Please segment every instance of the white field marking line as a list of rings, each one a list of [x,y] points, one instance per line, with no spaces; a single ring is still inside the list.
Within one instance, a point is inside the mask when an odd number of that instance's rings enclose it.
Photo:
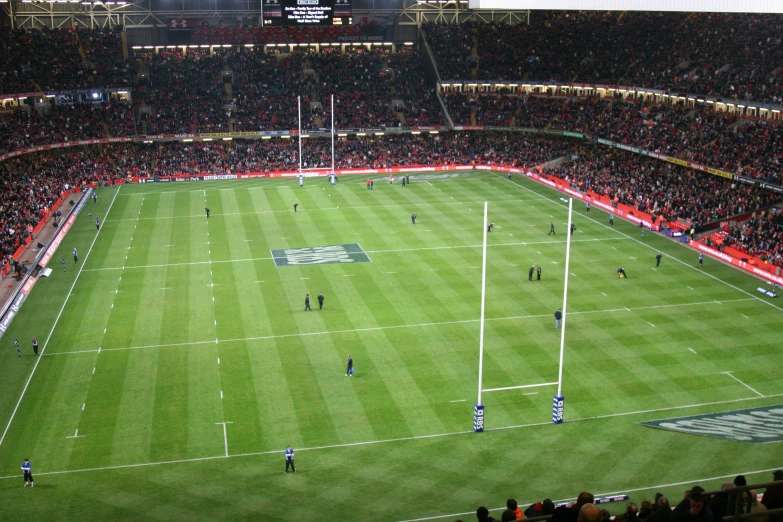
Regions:
[[[652,323],[648,321],[648,325],[649,324],[653,327],[654,327],[656,326]]]
[[[142,220],[162,220],[185,219],[203,218],[203,214],[195,215],[169,216],[163,216],[139,218],[128,218],[116,219],[112,221],[135,221]],[[211,216],[229,216],[252,215],[275,213],[294,213],[293,210],[285,209],[287,210],[266,210],[246,212],[220,213],[222,214],[211,213]],[[360,209],[389,208],[406,207],[411,206],[408,204],[393,204],[389,205],[344,206],[343,209]],[[466,202],[454,202],[417,203],[416,206],[430,206],[432,207],[442,205],[459,205],[467,203],[481,203],[484,201]],[[493,203],[516,202],[528,201],[532,199],[538,199],[547,200],[550,198],[544,197],[521,199],[507,199],[488,201]],[[318,211],[329,211],[336,210],[336,208],[320,208],[306,209],[311,212]]]
[[[734,289],[760,302],[779,310],[783,312],[782,308],[758,297],[738,287],[700,269],[695,267],[688,263],[674,256],[670,256],[675,261],[710,278]],[[612,227],[601,223],[594,219],[588,217],[589,220],[605,228],[614,230],[618,234],[639,244],[651,250],[657,250],[657,249],[639,240],[621,232]],[[508,180],[523,189],[538,195],[540,194],[513,181]],[[551,202],[562,207],[567,207],[555,200],[550,199]]]
[[[603,296],[605,296],[606,298],[607,294],[603,292],[602,292],[601,292]]]
[[[522,394],[525,396],[537,395],[540,393],[538,392],[530,392]]]
[[[451,403],[455,403],[466,402],[466,399],[462,399],[460,400],[453,400],[449,402]]]
[[[476,323],[481,319],[460,320],[402,325],[397,325],[326,331],[285,334],[241,338],[223,339],[222,343],[278,339],[282,338],[301,337],[390,330],[398,329]],[[569,315],[584,315],[600,313],[612,313],[620,311],[627,311],[682,307],[689,306],[714,305],[714,301],[705,301],[703,302],[657,305],[642,307],[631,309],[626,307],[622,308],[568,312]],[[103,352],[172,347],[193,346],[213,343],[213,340],[124,347],[108,348]],[[488,318],[484,321],[506,321],[528,319],[549,318],[552,314],[536,314],[530,315]],[[100,350],[82,350],[48,353],[47,356],[53,356],[86,353],[94,353]],[[724,301],[724,303],[752,301],[751,297],[732,300]]]
[[[78,272],[72,284],[60,310],[58,313],[41,351],[41,356],[43,356],[50,340],[68,301],[70,297],[95,243],[101,231],[100,228],[96,233],[86,255],[81,264]],[[28,378],[6,426],[0,439],[0,447],[3,442],[19,407],[42,357],[39,357],[38,357]],[[102,221],[105,225],[107,217],[120,190],[120,186],[111,201]]]
[[[744,314],[739,314],[742,316],[747,319],[749,319],[749,318],[748,316]]]
[[[270,257],[245,258],[211,261],[203,261],[176,263],[144,265],[139,265],[116,267],[109,267],[86,269],[85,272],[105,271],[110,270],[135,269],[156,268],[176,266],[184,266],[210,264],[247,262],[280,259],[284,259],[285,256]],[[425,247],[398,249],[378,250],[365,250],[364,254],[374,253],[389,253],[451,249],[459,249],[482,248],[481,244],[475,245],[454,245],[434,247]],[[487,246],[490,247],[500,247],[517,246],[541,244],[554,244],[565,243],[565,241],[544,241],[542,242],[521,242],[499,243]],[[622,241],[626,238],[611,238],[597,239],[591,239],[573,240],[571,242]]]
[[[220,391],[220,395],[221,401],[224,397],[223,396],[223,393],[221,389]]]
[[[689,347],[688,346],[688,351],[689,349],[692,353],[697,354],[697,352],[691,348]]]
[[[75,435],[73,436],[68,436],[64,438],[83,438],[84,436],[85,435],[79,436],[78,435],[78,429],[75,430]]]
[[[530,388],[550,386],[558,384],[558,382],[551,382],[547,383],[534,384],[517,386],[506,387],[487,389],[483,389],[482,392],[486,392],[501,391],[519,389],[526,389]]]
[[[82,409],[80,410],[84,411],[86,406],[86,403],[83,403]]]
[[[694,289],[692,287],[688,286],[686,287],[693,291]]]
[[[424,182],[432,186],[435,186],[431,184],[428,180],[424,180]]]
[[[62,475],[67,474],[137,468],[231,458],[272,455],[279,455],[282,450],[276,449],[267,451],[231,455],[227,457],[222,455],[206,457],[121,465],[91,468],[45,472],[39,472],[38,475]],[[474,434],[473,430],[424,435],[410,437],[319,446],[299,449],[298,451],[310,451],[334,449],[418,440],[425,440],[459,435]],[[758,400],[758,396],[747,398],[707,403],[686,405],[650,410],[627,412],[566,420],[564,422],[578,422],[672,410]],[[496,431],[534,427],[551,426],[553,422],[549,421],[544,422],[494,428],[489,428],[484,431]],[[730,475],[667,485],[671,486],[735,477],[737,473]],[[654,486],[623,491],[599,494],[599,496],[606,496],[633,491],[643,491],[649,489],[656,489],[663,486]],[[746,475],[773,472],[776,468],[740,473]],[[18,473],[10,476],[0,476],[0,480],[18,479]],[[775,398],[783,396],[783,394],[768,395],[766,398]]]
[[[227,424],[231,424],[234,422],[223,422],[219,423],[215,423],[218,425],[222,425],[223,427],[224,443],[225,453],[225,457],[228,458],[229,457],[228,446],[227,435],[226,426]],[[221,394],[222,396],[222,391]]]
[[[92,371],[92,374],[94,374],[96,369],[95,366]]]
[[[738,475],[752,475],[773,472],[774,468],[745,472],[739,472],[723,476],[704,478],[674,483],[649,486],[631,489],[624,489],[619,491],[599,493],[594,496],[601,497],[612,496],[627,493],[643,491],[661,490],[667,488],[678,486],[715,481],[722,479],[732,478]],[[468,515],[475,514],[475,510],[473,511],[413,519],[404,520],[398,522],[422,522],[447,518],[451,518]],[[555,499],[555,504],[576,500],[576,498]],[[489,509],[489,512],[505,510],[506,506]],[[537,501],[525,501],[518,505],[525,505],[534,503]]]
[[[750,386],[745,383],[741,380],[732,374],[734,372],[720,372],[732,378],[744,386],[758,395],[759,397],[764,398],[765,396]]]

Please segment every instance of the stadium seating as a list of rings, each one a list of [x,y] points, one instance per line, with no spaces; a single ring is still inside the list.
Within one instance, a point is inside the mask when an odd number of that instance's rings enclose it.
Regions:
[[[750,256],[754,256],[774,266],[783,267],[783,212],[779,209],[770,209],[744,222],[732,222],[726,235],[723,240],[723,244]]]
[[[533,11],[529,24],[478,23],[464,24],[427,23],[424,28],[436,58],[441,78],[445,81],[463,80],[550,81],[637,85],[681,92],[761,102],[783,103],[783,51],[779,18],[774,15],[705,13],[596,12]]]
[[[450,92],[444,97],[456,125],[481,125],[544,128],[581,132],[609,140],[699,163],[777,184],[783,183],[780,147],[783,142],[783,125],[776,122],[740,119],[733,115],[717,113],[708,108],[676,106],[624,100],[617,98],[520,96],[505,94],[479,94]]]
[[[553,175],[566,180],[574,187],[584,191],[591,190],[616,202],[634,207],[638,210],[662,218],[667,222],[682,220],[703,224],[766,207],[777,199],[773,193],[747,185],[736,185],[722,178],[709,176],[672,164],[622,151],[607,153],[605,149],[593,149],[582,153],[577,159],[549,170]]]

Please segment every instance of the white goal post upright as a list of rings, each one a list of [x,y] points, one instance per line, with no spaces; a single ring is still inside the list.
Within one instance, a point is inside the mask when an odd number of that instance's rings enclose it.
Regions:
[[[331,172],[334,173],[335,171],[335,131],[334,108],[334,96],[332,93],[331,98],[331,154],[332,161],[331,164]]]
[[[568,227],[566,231],[567,236],[566,251],[563,305],[561,310],[562,315],[561,333],[558,378],[558,388],[557,393],[553,399],[553,423],[558,424],[563,423],[564,409],[564,399],[562,393],[562,385],[564,360],[565,338],[567,315],[567,304],[570,258],[572,215],[573,199],[570,197],[568,211]]]
[[[298,139],[299,143],[298,144],[299,152],[298,157],[299,155],[299,171],[300,177],[302,174],[302,136],[301,113],[301,96],[297,96],[298,114]]]
[[[477,402],[474,407],[474,432],[484,432],[484,406],[482,402],[482,390],[484,339],[485,315],[486,279],[487,253],[488,219],[488,202],[484,202],[483,234],[482,271],[481,296],[480,327],[479,358],[478,381],[478,397]]]

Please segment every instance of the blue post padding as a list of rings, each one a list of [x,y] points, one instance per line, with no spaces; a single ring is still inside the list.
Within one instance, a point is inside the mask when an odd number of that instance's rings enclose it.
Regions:
[[[484,404],[474,404],[474,432],[484,432]]]
[[[553,423],[558,424],[563,423],[564,413],[564,397],[561,395],[555,395],[553,399],[553,408],[552,419]]]

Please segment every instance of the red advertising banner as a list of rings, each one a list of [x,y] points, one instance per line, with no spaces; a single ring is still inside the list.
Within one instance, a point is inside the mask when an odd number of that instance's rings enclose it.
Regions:
[[[707,246],[697,241],[690,241],[689,245],[693,248],[710,256],[725,262],[753,275],[760,277],[770,282],[783,285],[783,277],[782,277],[760,267],[751,262],[747,262],[725,253]],[[772,271],[775,267],[768,265]]]

